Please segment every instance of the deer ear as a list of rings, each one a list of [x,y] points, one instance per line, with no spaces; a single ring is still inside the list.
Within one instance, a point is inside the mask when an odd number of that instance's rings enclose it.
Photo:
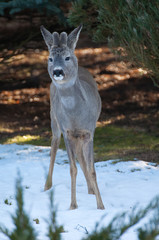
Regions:
[[[49,49],[50,49],[53,44],[53,37],[51,33],[42,25],[40,28],[41,32],[45,42]]]
[[[80,33],[82,29],[82,23],[81,25],[74,29],[68,36],[67,41],[67,45],[70,49],[74,50],[76,46],[79,36]]]

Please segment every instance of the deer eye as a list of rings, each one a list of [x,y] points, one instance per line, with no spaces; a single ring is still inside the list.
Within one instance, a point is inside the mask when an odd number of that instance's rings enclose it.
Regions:
[[[53,60],[50,56],[49,61],[52,62],[53,62]]]
[[[66,57],[65,60],[65,61],[69,61],[70,59],[70,57]]]

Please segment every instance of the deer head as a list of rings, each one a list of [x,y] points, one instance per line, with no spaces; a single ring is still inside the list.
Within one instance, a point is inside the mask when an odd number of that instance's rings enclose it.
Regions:
[[[74,52],[79,36],[80,32],[82,28],[82,24],[80,26],[76,28],[67,36],[67,32],[63,32],[60,34],[56,32],[51,33],[43,26],[41,26],[41,32],[42,34],[49,51],[48,66],[48,70],[50,77],[55,85],[60,88],[61,87],[68,87],[74,84],[77,78],[78,70],[78,62]]]

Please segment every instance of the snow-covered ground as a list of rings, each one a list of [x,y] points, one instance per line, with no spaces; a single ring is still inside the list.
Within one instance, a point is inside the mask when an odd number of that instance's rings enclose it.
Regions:
[[[54,194],[54,202],[57,207],[57,220],[59,224],[64,226],[65,231],[62,235],[63,240],[79,240],[87,236],[84,227],[90,233],[94,228],[95,224],[100,221],[103,215],[105,216],[101,223],[101,226],[106,226],[113,216],[124,211],[131,212],[132,207],[137,203],[142,207],[146,206],[152,198],[159,194],[159,167],[150,163],[136,160],[136,161],[123,162],[111,160],[106,162],[95,163],[98,183],[102,198],[105,206],[105,210],[97,210],[95,196],[87,194],[87,188],[85,179],[78,163],[77,164],[78,169],[77,182],[77,195],[78,209],[74,210],[69,210],[71,189],[70,186],[70,174],[67,153],[62,150],[58,150],[53,176]],[[17,178],[17,172],[19,169],[23,180],[22,183],[25,189],[24,200],[25,198],[25,210],[30,213],[31,219],[39,218],[40,224],[36,224],[33,220],[33,224],[39,235],[38,240],[47,240],[46,233],[46,221],[49,215],[49,199],[48,192],[43,191],[47,171],[48,171],[50,156],[50,147],[40,147],[28,145],[20,145],[12,144],[10,145],[0,145],[0,222],[11,230],[13,225],[10,215],[14,213],[16,207],[15,196],[15,181]],[[131,228],[121,239],[137,240],[135,228]],[[13,205],[6,205],[4,202],[6,198]],[[0,233],[0,240],[7,239]]]

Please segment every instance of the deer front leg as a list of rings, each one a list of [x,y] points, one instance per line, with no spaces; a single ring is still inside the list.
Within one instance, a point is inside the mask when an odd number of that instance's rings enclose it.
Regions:
[[[67,132],[67,136],[65,137],[64,138],[67,151],[70,163],[70,167],[71,183],[71,199],[70,210],[72,210],[78,208],[77,202],[76,199],[76,183],[77,169],[75,161],[75,143],[73,139],[69,134],[68,130]]]
[[[56,154],[58,148],[60,143],[60,137],[56,137],[54,136],[51,143],[51,154],[50,163],[48,176],[46,181],[44,189],[45,191],[51,188],[52,186],[52,177],[54,165]]]

